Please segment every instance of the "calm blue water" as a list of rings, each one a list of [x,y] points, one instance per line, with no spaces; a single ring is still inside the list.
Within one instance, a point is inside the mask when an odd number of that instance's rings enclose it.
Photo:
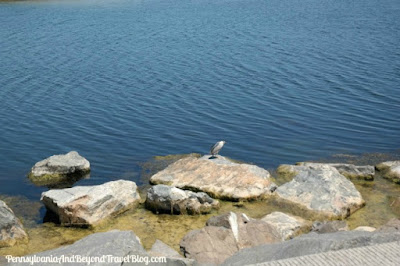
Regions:
[[[97,184],[121,178],[139,181],[139,163],[158,155],[198,152],[206,153],[211,145],[220,139],[228,142],[220,154],[269,168],[279,164],[319,158],[339,153],[390,152],[400,147],[400,1],[396,0],[181,0],[142,0],[64,1],[0,3],[0,194],[23,194],[37,200],[44,188],[36,188],[25,177],[34,163],[51,155],[76,150],[92,163],[91,178],[77,184]]]

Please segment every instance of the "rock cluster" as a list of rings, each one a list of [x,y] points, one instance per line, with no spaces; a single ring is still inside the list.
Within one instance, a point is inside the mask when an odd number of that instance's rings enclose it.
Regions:
[[[68,226],[91,226],[110,216],[120,213],[134,206],[139,203],[140,199],[136,184],[132,181],[118,180],[95,186],[78,186],[66,189],[55,189],[42,193],[41,199],[47,209],[55,213],[58,217],[61,225]]]
[[[259,199],[271,194],[276,189],[276,185],[272,181],[268,171],[257,166],[248,164],[243,164],[235,163],[221,156],[210,160],[211,155],[207,155],[200,158],[192,157],[183,158],[170,165],[165,169],[157,173],[150,178],[150,182],[154,184],[163,184],[180,188],[206,192],[212,197],[236,201],[241,200],[246,200]]]
[[[190,231],[181,241],[180,245],[182,253],[188,258],[194,259],[200,263],[207,263],[220,264],[227,258],[235,253],[239,250],[244,248],[253,247],[261,244],[278,242],[281,241],[282,237],[274,226],[263,221],[250,218],[242,213],[235,213],[232,212],[210,218],[203,229]]]
[[[194,192],[164,185],[155,185],[148,190],[145,204],[146,208],[151,210],[156,213],[185,214],[203,214],[210,213],[214,209],[219,209],[219,202],[213,199],[204,192]]]

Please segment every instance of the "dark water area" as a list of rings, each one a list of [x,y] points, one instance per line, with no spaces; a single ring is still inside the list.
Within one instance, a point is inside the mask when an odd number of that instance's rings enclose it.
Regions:
[[[343,0],[305,0],[299,1],[277,0],[175,0],[67,1],[0,2],[0,194],[21,195],[37,201],[46,188],[34,187],[25,176],[38,160],[75,149],[92,163],[91,177],[76,183],[80,185],[98,184],[121,178],[140,182],[140,164],[157,155],[196,153],[207,153],[210,146],[219,140],[228,141],[220,154],[269,169],[280,164],[328,157],[337,154],[390,153],[400,149],[400,0],[347,1]]]

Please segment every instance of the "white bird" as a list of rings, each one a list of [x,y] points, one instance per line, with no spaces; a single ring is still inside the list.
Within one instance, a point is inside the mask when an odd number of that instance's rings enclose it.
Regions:
[[[225,141],[219,141],[213,145],[210,150],[210,152],[212,156],[213,157],[218,154],[220,150],[221,150],[225,143]]]

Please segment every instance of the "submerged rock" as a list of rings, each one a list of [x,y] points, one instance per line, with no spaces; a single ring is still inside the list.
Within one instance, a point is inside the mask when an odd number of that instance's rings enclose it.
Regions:
[[[90,164],[88,160],[81,156],[75,151],[68,152],[70,153],[59,155],[54,155],[35,164],[31,170],[28,176],[29,178],[34,184],[39,185],[52,186],[61,183],[67,183],[71,185],[78,180],[83,177],[90,172]]]
[[[275,228],[269,224],[260,220],[252,219],[243,214],[232,212],[210,218],[203,229],[190,231],[180,242],[181,249],[186,258],[194,259],[201,264],[204,263],[219,264],[239,250],[245,248],[252,247],[266,243],[272,243],[281,241],[281,236]]]
[[[243,164],[235,163],[221,156],[211,159],[209,154],[200,158],[193,157],[189,157],[181,159],[151,177],[150,182],[154,184],[163,184],[180,188],[206,192],[213,197],[237,201],[240,200],[249,200],[261,198],[271,194],[277,187],[272,181],[268,171],[257,166],[248,164]]]
[[[377,229],[377,231],[388,232],[400,232],[400,219],[396,218],[393,218],[390,220],[384,225]]]
[[[118,214],[130,208],[139,203],[140,199],[136,184],[132,181],[118,180],[95,186],[81,186],[65,189],[52,190],[42,193],[41,201],[45,204],[46,208],[55,213],[58,217],[61,225],[68,226],[91,226],[112,215]]]
[[[346,221],[343,220],[339,221],[317,221],[312,224],[311,232],[324,233],[330,233],[340,231],[347,231],[350,229],[349,228]]]
[[[290,240],[279,243],[262,245],[240,251],[226,260],[222,265],[238,266],[245,265],[254,264],[300,256],[338,250],[365,246],[396,241],[400,241],[400,232],[390,233],[375,232],[355,231],[343,231],[339,232],[322,234],[313,233],[305,234]]]
[[[381,172],[382,172],[383,177],[392,181],[398,184],[400,184],[400,161],[389,161],[381,163],[377,165],[376,164],[376,169]]]
[[[271,225],[276,228],[276,230],[280,233],[282,240],[290,239],[299,234],[303,232],[309,231],[311,226],[311,222],[307,221],[300,217],[296,216],[289,215],[281,212],[274,212],[267,215],[262,218],[261,221],[265,222]]]
[[[157,213],[186,214],[203,214],[210,213],[214,209],[219,209],[219,202],[213,199],[203,192],[194,192],[164,185],[157,185],[152,187],[148,190],[145,204],[146,208],[151,210]]]
[[[297,166],[302,168],[293,179],[293,180],[278,187],[276,191],[276,195],[283,199],[302,206],[308,209],[325,215],[330,218],[343,218],[347,217],[354,212],[366,204],[352,182],[339,173],[336,168],[327,165],[315,166]]]
[[[296,165],[301,166],[311,166],[316,167],[320,166],[327,165],[331,166],[335,168],[339,171],[339,173],[351,179],[363,179],[369,181],[370,181],[374,180],[375,170],[374,166],[370,165],[363,165],[361,166],[352,164],[336,163],[319,163],[305,162],[301,162]]]
[[[2,201],[0,199],[0,248],[4,247],[13,246],[18,243],[26,243],[28,240],[28,236],[24,230],[23,226],[19,219],[15,216],[13,211]]]

